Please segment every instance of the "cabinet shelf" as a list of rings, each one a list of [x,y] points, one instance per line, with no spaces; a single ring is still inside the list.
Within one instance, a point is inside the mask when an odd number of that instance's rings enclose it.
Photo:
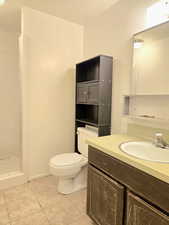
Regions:
[[[162,95],[158,94],[156,95],[128,95],[130,96],[125,95],[124,97],[123,112],[123,116],[131,120],[136,120],[141,123],[141,122],[145,123],[146,122],[150,124],[158,124],[159,128],[164,126],[166,123],[166,127],[169,123],[169,115],[168,111],[169,103],[169,95]]]
[[[89,80],[91,81],[87,81],[77,82],[77,84],[85,84],[96,83],[100,81],[98,80]]]
[[[92,106],[98,106],[100,104],[98,103],[76,103],[76,105],[90,105],[88,106],[92,105],[90,106],[94,105]]]
[[[166,93],[162,94],[164,93],[158,94],[150,94],[146,93],[148,94],[134,94],[124,95],[124,97],[130,97],[128,98],[133,97],[150,97],[163,96],[169,96],[169,94],[164,94]]]
[[[84,124],[95,126],[93,127],[98,127],[98,123],[97,122],[86,119],[76,119],[77,122],[86,123]]]
[[[138,120],[153,122],[160,123],[169,124],[169,119],[166,119],[154,117],[149,116],[151,117],[146,116],[132,115],[124,115],[124,117],[130,119],[134,120]]]

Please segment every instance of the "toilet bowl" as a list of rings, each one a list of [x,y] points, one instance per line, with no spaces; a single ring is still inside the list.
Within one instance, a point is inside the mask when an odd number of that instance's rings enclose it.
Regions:
[[[88,153],[88,146],[85,142],[86,138],[99,136],[97,134],[97,130],[94,129],[94,130],[88,127],[83,128],[79,127],[78,130],[78,149],[81,154],[75,153],[66,153],[57,155],[52,158],[49,163],[50,173],[58,179],[58,186],[57,188],[58,192],[65,194],[69,194],[79,190],[85,188],[87,184],[87,175]]]
[[[68,194],[74,192],[78,190],[86,187],[86,182],[84,181],[88,178],[86,178],[85,168],[88,162],[87,158],[86,158],[79,154],[75,153],[66,153],[57,156],[50,160],[50,173],[58,178],[58,192],[65,194]]]

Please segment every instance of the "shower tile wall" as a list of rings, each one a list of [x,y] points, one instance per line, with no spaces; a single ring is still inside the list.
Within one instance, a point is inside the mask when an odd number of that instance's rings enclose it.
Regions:
[[[20,103],[21,99],[19,76],[19,52],[18,41],[19,35],[15,33],[9,32],[5,32],[0,30],[0,66],[1,70],[0,77],[0,106],[1,110],[0,117],[0,175],[20,170],[21,152],[21,107]]]

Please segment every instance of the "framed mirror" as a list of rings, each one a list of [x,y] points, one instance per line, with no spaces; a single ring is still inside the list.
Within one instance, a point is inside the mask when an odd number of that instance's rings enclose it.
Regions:
[[[133,57],[132,78],[132,94],[139,95],[169,95],[169,22],[167,22],[162,24],[146,30],[142,32],[135,34],[133,40]]]

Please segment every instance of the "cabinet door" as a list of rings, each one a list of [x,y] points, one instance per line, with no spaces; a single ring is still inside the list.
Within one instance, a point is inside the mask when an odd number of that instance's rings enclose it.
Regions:
[[[87,99],[88,89],[86,84],[79,84],[81,85],[77,85],[77,103],[86,103],[87,101]]]
[[[127,225],[169,225],[169,217],[165,215],[158,210],[153,207],[144,201],[137,197],[131,193],[128,193],[127,202]]]
[[[88,88],[87,103],[90,104],[98,104],[99,100],[99,83],[91,83],[93,84],[88,84]]]
[[[99,225],[122,225],[123,217],[124,190],[123,186],[122,186],[93,167],[89,165],[88,172],[88,176],[87,207],[87,212],[90,217]]]

